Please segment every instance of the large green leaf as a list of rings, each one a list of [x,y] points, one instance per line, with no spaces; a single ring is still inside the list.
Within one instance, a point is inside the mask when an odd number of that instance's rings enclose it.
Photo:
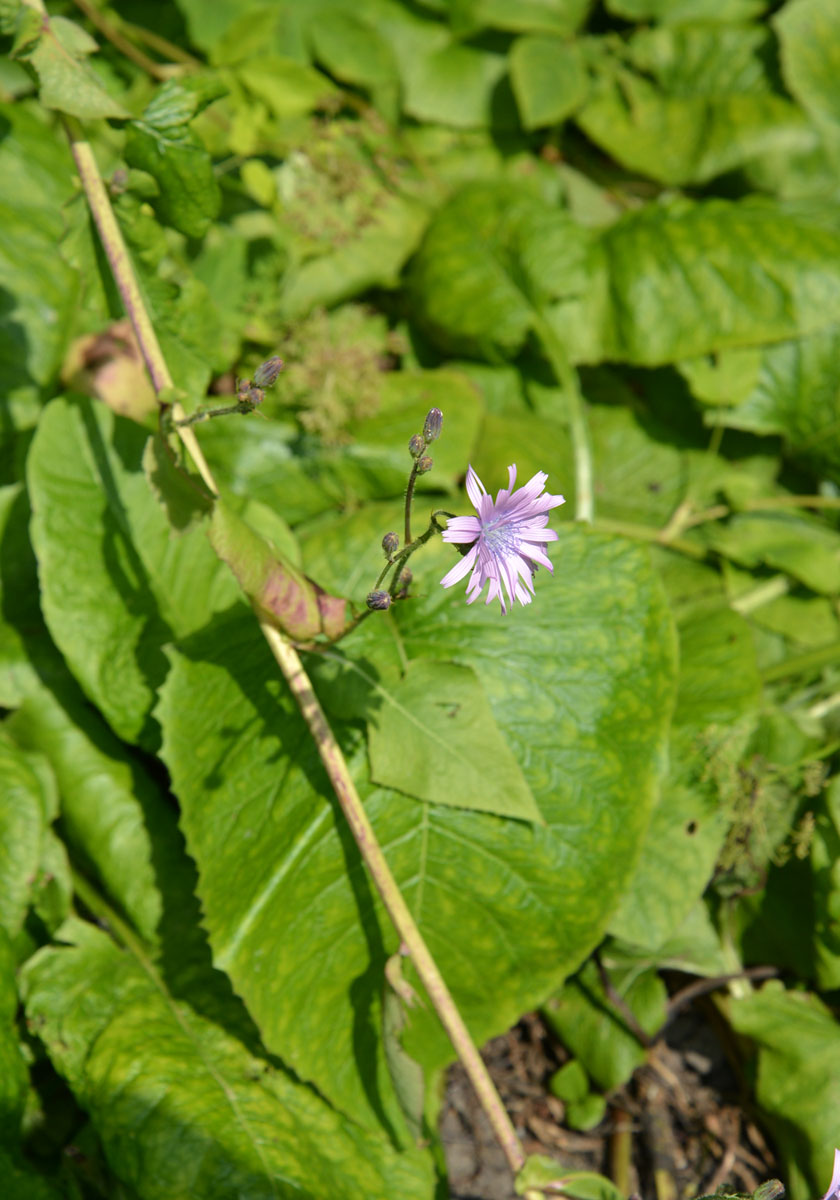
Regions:
[[[234,580],[214,555],[200,526],[178,537],[172,531],[141,467],[147,435],[141,428],[88,401],[55,400],[45,410],[28,459],[28,480],[33,509],[32,536],[39,567],[42,608],[52,635],[88,696],[99,706],[114,729],[127,740],[155,739],[147,723],[155,687],[165,672],[161,644],[204,624],[215,610],[231,605],[239,594]]]
[[[84,59],[97,49],[96,42],[80,26],[62,16],[48,17],[29,7],[22,7],[13,52],[15,57],[30,64],[40,84],[40,100],[44,106],[84,119],[108,117],[125,118],[130,115],[120,102],[107,92],[96,75],[85,63]]]
[[[705,181],[764,155],[809,152],[816,144],[816,135],[803,113],[778,91],[771,68],[773,48],[770,30],[755,26],[716,27],[697,24],[637,31],[626,43],[607,42],[591,44],[595,74],[588,102],[575,117],[588,136],[625,166],[669,184]]]
[[[374,782],[429,802],[540,822],[541,816],[517,762],[498,729],[486,699],[473,671],[461,665],[420,660],[410,663],[401,681],[389,687],[376,684],[368,709],[371,776]]]
[[[822,131],[835,157],[840,149],[840,34],[840,14],[835,6],[823,4],[818,0],[790,0],[777,15],[774,22],[779,38],[782,67],[788,87]]]
[[[457,4],[451,6],[450,19],[459,32],[473,33],[486,27],[516,32],[550,33],[567,35],[575,31],[584,19],[591,5],[591,0],[458,0]]]
[[[761,13],[768,5],[768,0],[607,0],[606,8],[616,15],[632,20],[656,20],[666,24],[677,24],[702,21],[713,22],[733,22],[747,20]]]
[[[505,618],[436,586],[430,595],[400,607],[398,640],[374,617],[358,628],[346,648],[375,677],[389,675],[407,660],[431,657],[471,667],[479,677],[498,724],[520,763],[547,824],[540,826],[424,803],[370,786],[366,760],[353,725],[337,726],[368,811],[397,879],[477,1039],[485,1039],[549,994],[598,939],[634,862],[656,790],[662,743],[671,705],[672,640],[666,610],[644,553],[627,543],[567,529],[558,545],[559,578],[538,578],[536,603]],[[340,1106],[367,1122],[400,1122],[378,1036],[383,964],[399,940],[386,923],[290,698],[252,622],[236,618],[182,643],[156,711],[164,730],[164,753],[182,808],[182,823],[201,878],[200,893],[217,965],[229,973],[268,1045]],[[348,673],[319,670],[317,686],[329,712],[354,713]],[[432,1015],[414,1012],[410,1032],[427,1058],[442,1060]],[[433,559],[438,580],[452,557],[445,547]]]
[[[9,731],[23,748],[45,755],[52,767],[60,795],[61,828],[68,848],[89,879],[95,880],[112,906],[131,923],[164,973],[169,990],[189,1001],[195,1009],[246,1039],[254,1032],[223,975],[211,969],[209,953],[194,892],[195,874],[178,829],[175,812],[165,793],[135,756],[119,742],[90,708],[72,681],[66,681],[53,693],[43,687],[31,693],[8,722]]]
[[[30,901],[32,888],[40,861],[43,840],[49,818],[41,780],[27,756],[10,741],[0,737],[0,927],[12,936],[20,931]]]
[[[16,963],[12,945],[6,928],[0,925],[0,1149],[4,1146],[14,1149],[18,1140],[21,1118],[25,1102],[28,1074],[19,1041],[16,1019],[19,1004],[15,974]],[[0,1157],[0,1182],[3,1181],[3,1162]]]
[[[160,190],[156,205],[162,219],[189,237],[202,237],[219,212],[221,195],[209,154],[190,126],[192,118],[224,92],[217,79],[194,76],[182,81],[170,81],[164,85],[146,108],[141,118],[129,125],[125,149],[126,161],[132,166],[148,172],[156,179]]]
[[[25,421],[16,419],[15,401],[39,397],[55,380],[72,326],[80,292],[79,275],[59,256],[56,245],[64,226],[58,209],[46,206],[29,207],[11,190],[4,190],[5,198],[0,207],[0,276],[3,280],[0,314],[0,377],[12,427]],[[29,181],[12,172],[15,188],[22,183],[24,196]],[[0,165],[5,169],[7,156],[0,154]]]
[[[523,124],[527,130],[561,122],[583,103],[589,90],[583,55],[577,43],[566,43],[561,38],[535,35],[518,39],[513,48],[510,59],[511,82]]]
[[[815,135],[801,111],[787,99],[771,94],[716,94],[709,96],[668,96],[643,76],[622,67],[599,73],[586,104],[574,117],[586,135],[625,167],[643,173],[663,183],[674,185],[705,182],[766,153],[804,152],[815,146]]]
[[[836,1085],[840,1064],[840,1044],[837,1021],[817,997],[803,992],[787,991],[775,981],[750,995],[730,1000],[729,1017],[736,1031],[749,1038],[758,1048],[757,1102],[772,1130],[786,1169],[792,1200],[807,1200],[820,1193],[831,1172],[832,1155],[840,1113]]]
[[[761,348],[736,349],[720,355],[714,365],[703,360],[680,364],[694,393],[708,408],[704,417],[708,424],[718,424],[761,434],[780,434],[792,455],[835,473],[840,469],[840,328],[833,324],[812,335]]]
[[[59,933],[63,946],[42,950],[25,966],[24,987],[29,1022],[89,1114],[102,1142],[111,1168],[143,1200],[169,1200],[176,1195],[200,1195],[210,1200],[235,1195],[246,1200],[279,1200],[283,1197],[367,1197],[384,1200],[396,1195],[423,1200],[431,1191],[430,1162],[418,1151],[398,1155],[383,1139],[367,1134],[339,1115],[317,1096],[263,1059],[255,1058],[242,1044],[171,997],[155,976],[93,926],[71,919]]]
[[[739,202],[676,200],[640,207],[599,233],[576,223],[567,213],[542,202],[530,190],[507,184],[474,184],[462,189],[436,213],[415,259],[410,282],[416,317],[446,351],[490,358],[511,357],[521,349],[540,312],[549,321],[574,361],[592,362],[607,359],[654,365],[737,346],[776,341],[830,326],[840,314],[840,234],[835,213],[826,207],[799,209],[754,196]]]

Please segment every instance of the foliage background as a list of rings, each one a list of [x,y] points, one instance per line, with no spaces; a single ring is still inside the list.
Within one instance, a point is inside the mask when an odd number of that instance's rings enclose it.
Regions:
[[[452,555],[439,541],[417,556],[412,598],[307,662],[393,870],[477,1040],[555,996],[556,1023],[596,1094],[618,1085],[644,1056],[621,1029],[592,1038],[594,948],[651,1028],[665,1020],[664,968],[713,977],[771,963],[782,978],[756,989],[741,979],[719,998],[796,1200],[823,1190],[838,1126],[836,1001],[840,978],[840,790],[832,775],[838,740],[840,432],[840,9],[817,0],[605,0],[304,0],[51,5],[48,25],[26,4],[0,5],[2,114],[0,230],[1,526],[0,815],[0,1174],[7,1197],[427,1196],[446,1193],[434,1131],[441,1073],[452,1054],[427,1009],[398,1013],[383,968],[398,946],[236,580],[213,554],[195,491],[176,487],[157,429],[156,406],[80,191],[59,113],[82,119],[105,178],[171,371],[189,412],[224,398],[272,352],[288,364],[257,415],[199,424],[201,443],[234,509],[285,557],[358,607],[381,567],[381,535],[400,523],[409,438],[434,404],[446,421],[416,507],[464,508],[460,487],[468,461],[495,492],[510,461],[564,493],[553,581],[539,573],[535,605],[506,617],[437,587]],[[595,521],[576,524],[580,462],[590,445]],[[512,788],[542,820],[505,816]],[[502,787],[492,759],[516,762]]]

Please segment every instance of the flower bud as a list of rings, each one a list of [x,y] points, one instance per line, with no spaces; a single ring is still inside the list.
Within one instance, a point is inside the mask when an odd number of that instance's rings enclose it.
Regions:
[[[258,388],[265,388],[271,386],[276,380],[279,374],[284,369],[284,362],[279,356],[272,356],[258,367],[253,377],[253,385]]]
[[[420,434],[415,434],[410,440],[408,446],[411,456],[416,459],[422,454],[426,446],[425,438]]]
[[[384,590],[374,590],[368,594],[366,601],[367,607],[372,610],[377,611],[387,610],[391,606],[392,600],[390,594]]]
[[[433,459],[425,454],[424,456],[419,459],[417,463],[417,473],[422,474],[427,472],[433,468]]]
[[[399,599],[403,599],[407,597],[408,590],[413,580],[413,572],[408,568],[404,568],[400,574],[399,579],[399,585],[397,595]]]
[[[426,417],[423,430],[423,436],[427,444],[437,439],[440,435],[442,427],[443,417],[441,410],[435,407],[430,410]]]
[[[387,558],[390,558],[396,552],[399,547],[399,536],[394,532],[389,532],[382,538],[382,548]]]

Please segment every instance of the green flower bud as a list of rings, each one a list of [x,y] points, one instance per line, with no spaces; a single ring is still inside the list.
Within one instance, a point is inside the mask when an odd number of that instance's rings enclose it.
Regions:
[[[276,380],[279,374],[284,369],[284,362],[279,356],[272,356],[258,367],[253,377],[253,386],[261,389],[271,386]]]
[[[422,474],[427,472],[433,468],[433,459],[425,454],[424,456],[419,459],[417,463],[417,473]]]
[[[441,410],[435,407],[430,410],[426,417],[423,430],[423,436],[427,444],[437,439],[440,435],[442,429],[443,417]]]
[[[394,532],[389,532],[382,538],[382,548],[387,558],[390,558],[396,552],[399,547],[399,536]]]
[[[375,611],[384,611],[391,607],[392,600],[390,595],[387,591],[381,590],[374,590],[367,595],[366,602],[368,608]]]
[[[416,434],[410,439],[408,447],[412,457],[416,459],[422,454],[426,446],[425,438],[420,434]]]

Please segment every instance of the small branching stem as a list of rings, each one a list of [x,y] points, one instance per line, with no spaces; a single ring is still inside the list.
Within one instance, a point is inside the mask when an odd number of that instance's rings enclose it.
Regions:
[[[520,1171],[526,1156],[505,1108],[452,997],[396,883],[354,785],[346,763],[295,648],[272,624],[260,621],[261,629],[308,725],[343,812],[363,858],[392,921],[410,955],[430,999],[468,1075],[513,1172]],[[108,260],[158,396],[165,398],[173,392],[173,382],[144,303],[128,253],[90,147],[75,119],[65,118],[74,158]],[[207,486],[217,496],[218,489],[192,429],[180,423],[187,416],[176,401],[172,405],[173,423]],[[438,529],[434,513],[428,530],[400,553],[388,566],[401,564]]]

